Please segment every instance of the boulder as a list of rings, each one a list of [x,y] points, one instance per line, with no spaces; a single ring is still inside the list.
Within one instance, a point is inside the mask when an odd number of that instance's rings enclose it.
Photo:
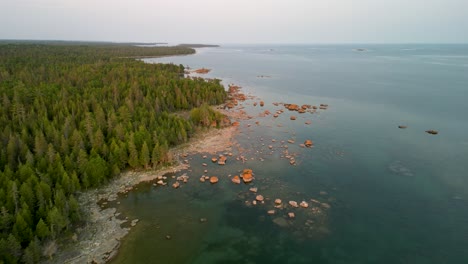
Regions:
[[[302,208],[308,208],[309,206],[309,204],[307,202],[303,201],[299,204]]]
[[[285,104],[285,106],[288,110],[293,111],[297,111],[301,108],[297,105],[295,104]]]
[[[274,201],[276,205],[280,205],[282,202],[282,200],[280,199],[275,199],[275,201]]]
[[[274,215],[275,214],[275,210],[269,210],[266,212],[270,215]]]
[[[296,117],[295,116],[291,116],[290,119],[291,120],[296,120]]]
[[[251,169],[244,169],[242,176],[244,183],[248,183],[252,182],[253,178],[252,172],[253,173]]]
[[[210,177],[210,183],[214,184],[218,182],[219,181],[218,177],[214,176]]]
[[[216,157],[212,157],[212,159],[211,159],[213,163],[217,162],[218,159]]]
[[[438,131],[434,130],[426,130],[425,132],[429,134],[436,135],[438,134]]]
[[[305,141],[304,144],[306,147],[312,147],[313,145],[313,144],[312,140],[309,140],[309,139]]]
[[[221,155],[218,160],[218,164],[221,165],[225,165],[227,158],[225,156]]]
[[[259,103],[262,108],[264,106],[264,102],[263,101],[259,101],[261,102]]]
[[[255,193],[259,190],[258,189],[257,187],[253,187],[248,190],[254,193]]]
[[[288,215],[288,217],[292,219],[295,218],[295,214],[293,212],[289,212]]]
[[[176,189],[180,187],[180,184],[177,180],[173,185],[172,183],[172,187]]]
[[[289,205],[290,205],[295,208],[299,207],[298,203],[295,201],[289,201]]]
[[[232,182],[236,184],[240,184],[241,181],[239,176],[237,175],[235,175],[231,180]]]
[[[257,195],[256,198],[256,200],[260,202],[264,201],[264,197],[261,195]]]

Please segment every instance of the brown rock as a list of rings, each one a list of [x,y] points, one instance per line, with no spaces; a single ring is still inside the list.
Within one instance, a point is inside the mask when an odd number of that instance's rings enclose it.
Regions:
[[[293,111],[297,111],[301,108],[297,105],[295,104],[285,104],[285,106],[288,110]]]
[[[260,106],[263,107],[264,106],[264,102],[262,101],[260,101]]]
[[[251,169],[244,169],[242,176],[244,183],[247,183],[252,182],[253,178],[252,173],[253,173]]]
[[[405,125],[399,125],[398,128],[402,129],[406,129],[408,127]]]
[[[300,203],[300,206],[303,208],[308,208],[309,206],[309,204],[307,202],[303,201]]]
[[[237,175],[235,175],[231,180],[232,182],[236,184],[240,184],[241,181],[239,176]]]
[[[253,187],[248,190],[254,193],[255,193],[259,190],[258,189],[257,187]]]
[[[214,184],[218,182],[219,181],[218,177],[214,176],[210,177],[210,183]]]
[[[291,116],[290,119],[291,120],[296,120],[296,117],[295,116]]]
[[[274,215],[275,214],[275,210],[269,210],[266,212],[270,215]]]
[[[205,182],[205,178],[202,176],[201,178],[200,176],[200,180],[199,178],[200,182]]]
[[[295,218],[295,214],[293,212],[289,212],[288,215],[288,217],[292,219]]]
[[[264,197],[261,195],[257,195],[256,198],[256,200],[260,202],[264,201]]]
[[[282,202],[282,200],[280,199],[275,199],[275,201],[274,201],[276,205],[280,205]]]
[[[438,134],[438,131],[434,130],[426,130],[425,132],[429,134],[436,135]]]
[[[218,159],[215,157],[214,157],[211,159],[213,163],[217,162]]]
[[[225,156],[221,155],[218,160],[218,164],[221,165],[225,165],[227,158]]]
[[[298,203],[295,201],[289,201],[289,205],[290,205],[295,208],[299,207]]]
[[[240,123],[236,121],[232,123],[232,126],[239,126],[240,124]]]
[[[197,69],[193,71],[196,73],[201,74],[206,74],[210,72],[210,69],[202,68],[201,69]]]
[[[308,147],[312,147],[313,145],[313,144],[312,140],[306,140],[304,143],[305,146]]]
[[[180,184],[177,180],[173,185],[172,183],[172,187],[176,189],[180,187]]]

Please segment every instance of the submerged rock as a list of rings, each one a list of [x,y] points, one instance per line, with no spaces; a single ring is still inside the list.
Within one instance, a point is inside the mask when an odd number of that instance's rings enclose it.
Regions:
[[[436,135],[438,134],[438,131],[434,130],[426,130],[425,132],[429,134]]]
[[[405,125],[399,125],[398,128],[402,129],[406,129],[408,127]]]
[[[288,215],[289,218],[295,218],[295,214],[293,212],[289,212]]]
[[[274,215],[275,214],[275,210],[269,210],[266,212],[270,215]]]
[[[272,220],[273,222],[274,223],[279,226],[285,228],[289,226],[289,224],[287,220],[282,217],[277,217]]]
[[[303,201],[300,203],[300,205],[302,208],[306,208],[310,206],[309,205],[307,202]]]
[[[257,187],[253,187],[248,190],[254,193],[255,193],[259,190],[258,189]]]

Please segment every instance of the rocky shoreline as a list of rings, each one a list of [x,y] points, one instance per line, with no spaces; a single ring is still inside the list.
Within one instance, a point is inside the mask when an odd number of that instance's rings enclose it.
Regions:
[[[236,120],[246,119],[245,113],[239,109],[232,109],[226,110],[219,106],[217,110],[231,119],[232,125],[221,129],[211,129],[199,133],[187,143],[171,150],[177,160],[177,164],[154,171],[126,171],[101,188],[84,192],[79,195],[78,200],[84,211],[86,222],[84,226],[76,229],[74,234],[68,239],[61,241],[57,254],[51,259],[43,263],[106,263],[117,254],[121,240],[128,234],[131,228],[137,224],[138,219],[121,219],[115,208],[105,208],[98,203],[105,201],[104,203],[115,201],[120,193],[125,193],[131,190],[137,184],[154,180],[168,173],[175,173],[187,169],[190,165],[180,161],[180,157],[187,154],[200,153],[206,153],[213,154],[222,151],[229,151],[234,144],[233,140],[238,128]]]

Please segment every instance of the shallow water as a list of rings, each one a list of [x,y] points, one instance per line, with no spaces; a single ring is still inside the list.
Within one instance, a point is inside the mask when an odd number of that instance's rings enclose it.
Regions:
[[[253,101],[245,101],[245,107],[254,119],[242,121],[237,139],[247,160],[245,164],[233,158],[239,154],[239,147],[234,147],[226,165],[220,166],[202,158],[201,154],[188,157],[191,167],[188,182],[178,189],[141,184],[138,189],[119,199],[118,210],[130,219],[139,218],[140,222],[123,241],[119,254],[111,263],[465,263],[468,259],[466,248],[468,241],[468,121],[467,117],[468,45],[385,45],[353,46],[349,45],[293,46],[246,46],[201,49],[196,55],[145,60],[149,62],[166,62],[213,69],[206,77],[222,78],[225,84],[234,83],[242,86],[244,91],[265,101],[265,107],[252,107]],[[302,114],[286,111],[276,119],[271,116],[257,117],[267,108],[273,113],[283,106],[273,106],[273,102],[317,105],[321,103],[330,104],[328,110]],[[266,212],[273,208],[274,198],[309,202],[310,207],[278,209],[273,217]],[[255,181],[249,185],[231,183],[229,176],[235,175],[245,168],[254,169]],[[255,194],[249,192],[249,187],[258,187],[266,202],[252,207],[245,202],[255,200]],[[201,183],[198,179],[206,168],[210,175],[221,177],[218,184]],[[297,165],[291,166],[288,159],[282,158],[285,144],[290,154],[294,155]],[[314,147],[310,149],[298,147],[306,139],[313,139]],[[430,128],[441,132],[435,136],[424,133]],[[330,205],[330,209],[311,201],[311,198]],[[292,221],[285,215],[293,211],[297,217]],[[280,143],[294,138],[295,144]],[[291,114],[299,117],[294,121],[288,120]],[[357,52],[355,48],[366,48],[365,52]],[[397,125],[408,125],[407,129],[399,129]]]

